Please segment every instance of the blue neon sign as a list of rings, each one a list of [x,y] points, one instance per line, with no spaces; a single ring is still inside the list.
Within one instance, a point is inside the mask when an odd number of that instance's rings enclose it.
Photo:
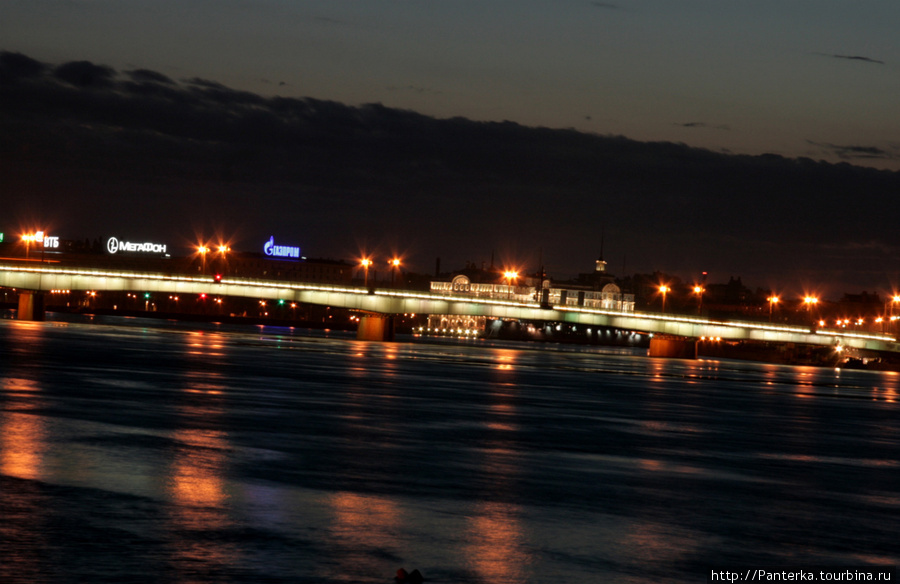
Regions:
[[[274,236],[271,236],[269,240],[263,245],[264,253],[268,256],[282,258],[289,258],[300,259],[300,248],[292,246],[276,245],[274,240]]]

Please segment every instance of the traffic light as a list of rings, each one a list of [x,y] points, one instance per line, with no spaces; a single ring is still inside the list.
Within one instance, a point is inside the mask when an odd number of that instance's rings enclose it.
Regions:
[[[147,293],[144,293],[144,298],[146,299],[150,299],[151,295],[148,291]]]
[[[216,273],[214,276],[214,281],[217,283],[221,283],[222,279],[222,274],[220,273]]]

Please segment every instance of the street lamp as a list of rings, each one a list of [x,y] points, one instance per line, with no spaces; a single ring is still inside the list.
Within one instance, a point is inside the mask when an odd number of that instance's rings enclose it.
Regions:
[[[506,278],[508,286],[508,299],[511,299],[512,289],[512,280],[518,279],[518,274],[516,271],[508,270],[504,272],[504,277]]]
[[[211,249],[205,245],[199,245],[197,250],[201,257],[201,272],[205,273],[206,259],[206,255]]]
[[[806,306],[809,318],[813,318],[812,315],[812,310],[814,306],[816,306],[819,300],[818,298],[813,296],[808,295],[804,297],[803,301]]]
[[[693,287],[693,291],[698,297],[698,315],[700,315],[702,310],[702,300],[703,294],[706,290],[700,285],[696,285]]]
[[[894,294],[891,300],[889,318],[891,328],[891,332],[893,332],[893,323],[898,318],[894,316],[894,305],[900,303],[900,294]]]
[[[401,262],[400,258],[394,258],[388,262],[391,267],[391,287],[393,288],[394,286],[395,274],[399,269]]]
[[[662,313],[665,313],[665,309],[666,295],[671,289],[666,285],[659,285],[659,291],[662,297],[662,310],[661,308]]]
[[[781,300],[777,295],[773,295],[766,299],[769,303],[769,321],[772,322],[773,309],[776,304]]]
[[[367,258],[362,258],[360,264],[364,270],[364,287],[369,287],[367,286],[369,266],[373,263],[371,259]]]

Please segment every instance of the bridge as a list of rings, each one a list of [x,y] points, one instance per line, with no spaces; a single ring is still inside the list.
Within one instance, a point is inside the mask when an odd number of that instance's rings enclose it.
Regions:
[[[0,287],[15,289],[19,295],[19,318],[40,319],[43,313],[43,293],[53,289],[96,291],[117,291],[228,296],[313,304],[357,310],[364,314],[360,321],[358,339],[385,340],[391,337],[391,316],[408,313],[483,316],[491,318],[564,323],[596,327],[604,327],[654,334],[657,341],[657,354],[661,356],[688,356],[692,346],[696,356],[696,339],[713,338],[829,346],[877,352],[900,352],[900,343],[892,336],[815,329],[796,326],[738,321],[718,321],[696,317],[657,313],[625,312],[569,306],[544,306],[534,303],[472,298],[398,289],[380,289],[246,278],[224,278],[217,282],[209,276],[201,276],[107,269],[103,270],[61,266],[41,263],[0,262]],[[651,356],[655,350],[651,340]]]

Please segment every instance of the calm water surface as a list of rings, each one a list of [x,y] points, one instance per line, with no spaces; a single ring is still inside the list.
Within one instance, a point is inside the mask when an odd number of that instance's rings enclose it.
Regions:
[[[108,318],[104,324],[0,321],[0,582],[386,583],[400,567],[420,569],[429,581],[449,583],[702,582],[713,564],[900,564],[900,378],[894,374],[706,360],[660,360],[587,348],[525,345],[357,342],[348,336],[278,328],[236,328]]]

